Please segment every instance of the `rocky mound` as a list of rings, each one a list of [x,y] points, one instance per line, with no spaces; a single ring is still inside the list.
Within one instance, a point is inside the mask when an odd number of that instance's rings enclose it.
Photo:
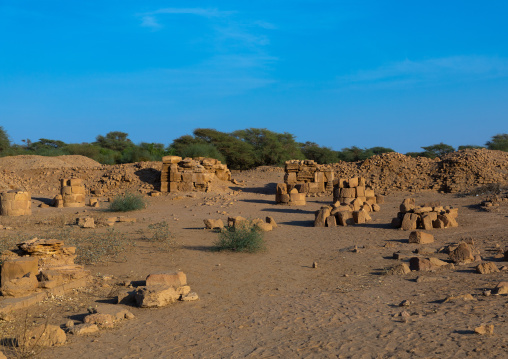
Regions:
[[[86,167],[86,168],[101,167],[102,165],[94,160],[84,156],[76,155],[69,155],[52,157],[33,155],[22,155],[18,156],[0,157],[0,168],[12,171],[46,168],[56,168],[77,167],[81,168]]]
[[[348,178],[358,176],[366,177],[368,182],[376,189],[386,192],[397,190],[419,191],[424,190],[437,190],[445,192],[461,192],[482,185],[490,183],[508,183],[508,153],[500,151],[494,151],[483,149],[468,149],[448,154],[442,158],[431,159],[419,157],[415,158],[396,153],[387,153],[372,157],[364,161],[352,162],[342,162],[331,165],[338,177]]]

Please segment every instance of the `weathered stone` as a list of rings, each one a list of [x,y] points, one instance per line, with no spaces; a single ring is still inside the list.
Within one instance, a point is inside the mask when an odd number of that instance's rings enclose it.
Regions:
[[[402,221],[401,228],[403,230],[415,230],[417,227],[417,223],[418,215],[411,213],[406,213]]]
[[[66,342],[66,335],[64,331],[58,326],[54,325],[40,325],[30,329],[28,329],[26,333],[18,337],[18,342],[19,346],[29,348],[33,347],[36,345],[42,347],[46,347],[62,345]]]
[[[95,324],[100,328],[113,328],[114,326],[114,318],[112,315],[108,314],[95,313],[93,314],[87,315],[84,319],[84,323],[87,324]]]
[[[176,288],[187,285],[187,279],[185,273],[181,271],[175,272],[159,273],[149,274],[146,279],[146,286],[154,286],[158,285],[169,286]]]
[[[95,324],[78,324],[80,325],[75,325],[70,331],[70,333],[78,336],[82,336],[89,335],[95,333],[99,331],[99,327]]]
[[[400,212],[406,213],[414,209],[415,207],[415,199],[413,198],[405,198],[400,206]]]
[[[339,225],[344,226],[350,225],[354,225],[355,221],[354,223],[353,212],[351,211],[344,211],[336,213],[336,217]]]
[[[336,217],[333,215],[331,215],[326,218],[326,227],[336,227],[337,223],[336,222]]]
[[[178,300],[180,296],[174,288],[169,286],[157,285],[158,286],[142,287],[138,287],[135,294],[136,301],[138,306],[147,308],[150,307],[162,307],[173,303]]]
[[[480,263],[476,268],[477,273],[484,274],[488,274],[495,273],[499,272],[499,270],[495,263],[491,262],[487,262],[485,263]]]
[[[436,258],[430,258],[414,257],[410,259],[410,268],[411,270],[422,271],[434,271],[442,268],[448,265],[449,264]]]
[[[499,282],[494,290],[495,294],[501,295],[504,294],[508,294],[508,282]]]
[[[474,261],[474,257],[472,248],[466,243],[460,243],[457,247],[456,249],[452,250],[449,254],[450,259],[455,263],[469,263]]]
[[[103,314],[111,316],[113,320],[113,322],[116,322],[121,321],[125,319],[130,319],[134,318],[134,315],[128,310],[121,306],[110,304],[101,304],[96,307],[97,314]]]
[[[82,218],[77,218],[76,222],[79,227],[82,228],[95,228],[95,223],[94,218],[90,217],[80,217]]]
[[[494,333],[494,325],[492,324],[488,325],[481,325],[477,327],[474,329],[475,333],[479,334],[480,335],[493,335]]]
[[[7,259],[3,262],[1,270],[1,281],[2,285],[12,279],[20,278],[28,273],[32,273],[36,275],[38,272],[38,262],[37,258],[33,257],[15,257],[17,258]]]
[[[434,236],[430,234],[424,232],[418,231],[414,231],[410,233],[409,239],[409,243],[424,244],[429,244],[434,242]]]
[[[410,273],[411,271],[410,267],[405,263],[401,263],[389,269],[387,273],[393,275],[404,275]]]
[[[199,297],[196,292],[191,292],[187,294],[183,296],[182,296],[181,300],[184,301],[195,301],[199,299]]]
[[[265,222],[271,225],[273,229],[276,228],[277,228],[277,226],[276,222],[273,217],[269,216],[267,216],[265,220]]]
[[[222,220],[220,219],[205,219],[204,222],[206,228],[209,229],[222,229],[224,228],[224,224]]]
[[[332,208],[329,206],[325,206],[315,212],[315,218],[314,227],[325,227],[325,224],[326,218],[330,216],[331,210]]]
[[[32,273],[28,273],[23,276],[24,277],[12,279],[8,281],[2,283],[1,291],[3,296],[22,297],[30,294],[34,292],[38,288],[38,284],[37,277]]]

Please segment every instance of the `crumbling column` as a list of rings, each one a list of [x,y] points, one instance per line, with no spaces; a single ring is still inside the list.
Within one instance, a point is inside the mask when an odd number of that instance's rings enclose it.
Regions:
[[[31,215],[31,196],[29,192],[17,189],[19,190],[12,190],[0,193],[0,214],[7,216],[14,216]]]
[[[63,207],[85,207],[85,188],[81,179],[75,178],[70,179],[61,179],[61,193],[63,200]]]

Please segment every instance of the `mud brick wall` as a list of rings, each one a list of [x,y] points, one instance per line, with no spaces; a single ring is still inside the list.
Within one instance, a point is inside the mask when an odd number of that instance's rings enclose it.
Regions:
[[[215,178],[220,180],[227,181],[231,181],[231,173],[226,165],[215,159],[202,157],[194,158],[187,158],[183,159],[178,156],[164,156],[161,174],[161,192],[175,192],[180,191],[184,192],[197,191],[206,191],[210,189],[211,183]]]
[[[64,207],[85,207],[85,188],[82,179],[74,178],[70,179],[61,179],[61,194],[63,202]]]
[[[288,194],[292,189],[296,188],[299,193],[318,193],[331,192],[333,188],[333,182],[335,177],[334,172],[329,166],[319,165],[312,160],[291,160],[285,162],[285,171],[284,182],[288,187]]]
[[[4,192],[0,193],[0,214],[7,216],[16,216],[31,215],[31,195],[29,192],[21,190],[11,190]]]

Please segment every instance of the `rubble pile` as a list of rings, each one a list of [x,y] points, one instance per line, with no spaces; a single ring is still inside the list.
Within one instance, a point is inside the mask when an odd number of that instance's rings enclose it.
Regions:
[[[30,192],[25,191],[19,189],[15,190],[11,190],[0,193],[0,215],[9,216],[16,216],[31,215],[31,196]]]
[[[187,158],[183,159],[178,156],[165,156],[162,161],[161,182],[161,192],[170,192],[183,191],[187,192],[194,191],[209,191],[210,185],[214,178],[224,181],[231,181],[231,173],[226,166],[216,159],[200,157],[196,158]]]
[[[371,219],[369,213],[381,210],[379,204],[384,203],[384,197],[380,195],[376,196],[373,189],[366,186],[366,180],[362,177],[355,177],[348,179],[340,178],[335,180],[336,183],[333,190],[334,198],[334,202],[333,206],[324,206],[315,212],[315,216],[314,227],[334,227],[338,225],[343,226],[365,223]]]
[[[1,291],[3,296],[21,297],[46,288],[50,289],[69,282],[86,277],[89,272],[84,270],[82,266],[74,264],[76,256],[75,251],[75,247],[64,246],[63,241],[52,239],[42,239],[34,238],[34,239],[18,244],[18,251],[4,251],[1,256],[3,261],[1,271]]]
[[[392,152],[374,156],[364,161],[352,162],[341,162],[331,165],[337,177],[344,177],[365,176],[367,184],[379,191],[386,192],[396,190],[418,191],[425,190],[433,190],[454,193],[465,191],[480,185],[495,183],[508,183],[508,153],[500,151],[481,149],[467,149],[447,154],[441,158],[432,159],[420,157],[415,158]]]
[[[400,210],[397,215],[392,221],[392,227],[404,230],[411,230],[420,229],[429,230],[435,228],[441,228],[458,227],[457,219],[458,213],[458,208],[454,208],[449,206],[442,206],[438,203],[427,203],[420,206],[416,206],[414,198],[405,198],[400,206]]]

